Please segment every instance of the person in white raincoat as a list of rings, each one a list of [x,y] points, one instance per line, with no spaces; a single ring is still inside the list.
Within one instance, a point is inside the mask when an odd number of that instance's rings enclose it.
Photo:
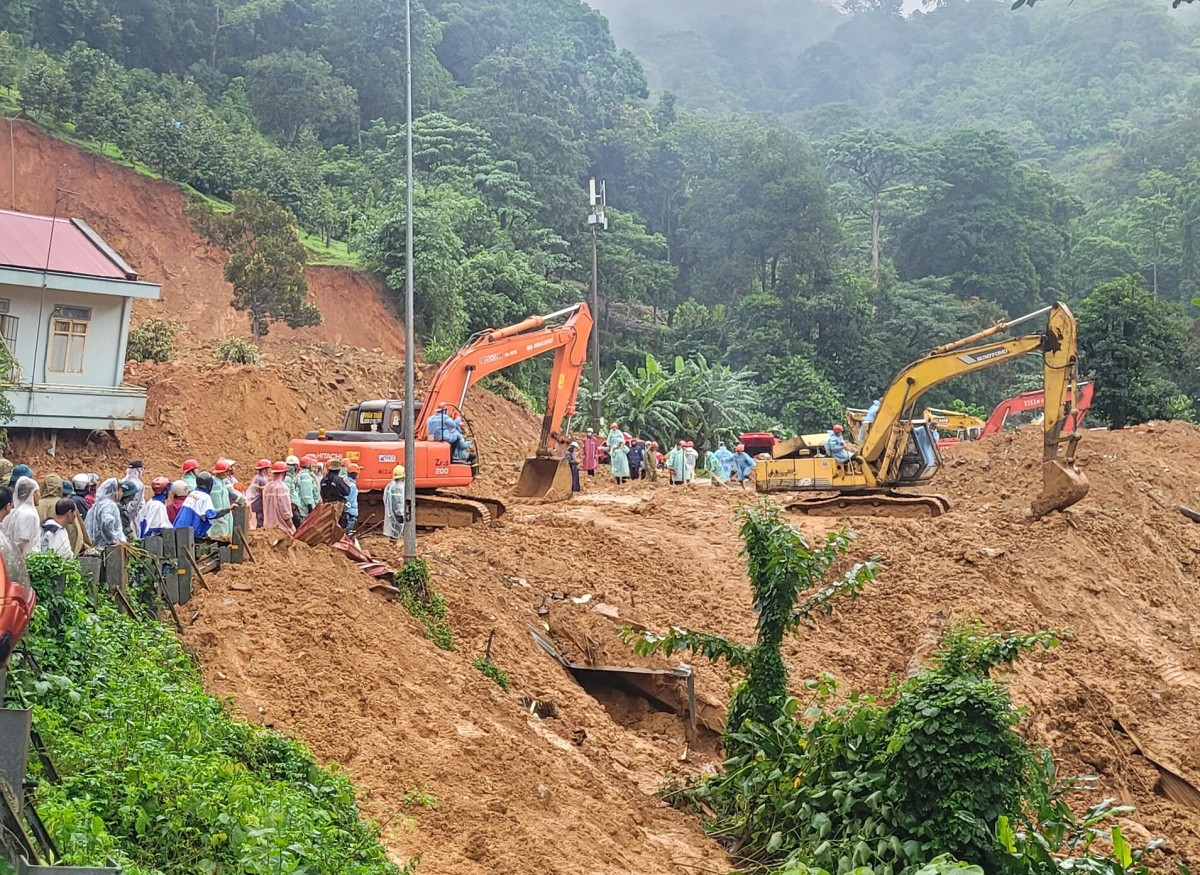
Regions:
[[[401,465],[396,465],[393,470],[393,479],[383,490],[384,520],[383,532],[386,537],[397,540],[403,537],[403,529],[406,515],[405,496],[405,468]]]

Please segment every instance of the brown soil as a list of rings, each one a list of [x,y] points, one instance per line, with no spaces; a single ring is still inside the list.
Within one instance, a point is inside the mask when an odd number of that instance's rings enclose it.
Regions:
[[[731,511],[749,495],[711,488],[618,488],[600,481],[575,501],[547,506],[520,503],[492,527],[438,532],[422,539],[437,588],[446,596],[459,651],[446,655],[433,649],[401,610],[366,592],[367,581],[322,551],[305,551],[300,568],[261,562],[216,579],[216,591],[200,595],[196,640],[213,690],[309,741],[321,757],[345,764],[370,797],[369,811],[385,820],[401,810],[416,822],[386,835],[399,854],[420,852],[436,872],[578,871],[578,859],[613,872],[679,871],[728,865],[692,821],[665,809],[651,796],[668,775],[715,768],[720,756],[710,737],[686,749],[685,723],[629,694],[601,688],[594,698],[532,641],[530,626],[546,632],[572,660],[640,664],[616,639],[617,625],[630,621],[661,629],[672,623],[751,641],[754,624]],[[1011,677],[1015,699],[1028,710],[1023,731],[1055,752],[1062,772],[1099,775],[1092,802],[1109,794],[1138,807],[1125,824],[1135,836],[1165,836],[1173,853],[1185,861],[1200,855],[1200,812],[1162,796],[1160,772],[1146,755],[1200,787],[1200,735],[1192,719],[1200,705],[1200,660],[1196,658],[1197,529],[1174,509],[1199,489],[1200,428],[1174,423],[1118,433],[1088,433],[1079,451],[1093,489],[1074,510],[1033,523],[1026,508],[1038,488],[1038,437],[1005,437],[955,450],[938,485],[955,507],[936,521],[856,519],[855,558],[879,557],[888,567],[877,585],[786,645],[795,681],[829,670],[848,687],[878,691],[920,662],[951,618],[977,615],[992,629],[1070,628],[1072,636],[1051,653],[1030,656]],[[469,668],[494,629],[493,657],[511,676],[514,691],[506,695]],[[728,675],[698,660],[700,696],[718,705],[728,697]],[[404,809],[403,794],[418,784],[440,800],[436,812]],[[521,697],[554,701],[559,717],[540,721],[520,710]],[[814,538],[838,521],[801,519],[797,523]],[[621,618],[610,620],[592,610],[598,602],[618,608]],[[394,546],[372,539],[372,550],[396,560]],[[252,586],[251,592],[229,592],[234,581]]]
[[[152,179],[56,140],[29,123],[16,123],[12,151],[5,130],[0,143],[0,207],[49,215],[55,212],[56,189],[74,193],[60,197],[57,214],[85,219],[145,280],[163,285],[160,302],[137,301],[134,310],[135,323],[153,315],[181,318],[188,326],[187,342],[202,343],[232,336],[250,337],[248,318],[230,307],[231,288],[222,275],[224,253],[200,239],[182,213],[188,202],[183,190],[168,182]],[[380,350],[394,356],[403,356],[403,331],[377,283],[357,272],[337,267],[311,267],[307,270],[311,297],[323,313],[323,325],[298,331],[279,325],[272,328],[264,346],[284,350],[296,343],[330,342]],[[15,150],[16,197],[12,192],[10,165]]]

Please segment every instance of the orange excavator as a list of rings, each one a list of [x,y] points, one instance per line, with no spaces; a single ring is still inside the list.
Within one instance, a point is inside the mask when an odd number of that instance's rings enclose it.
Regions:
[[[1037,389],[1020,394],[1001,402],[992,412],[982,429],[980,438],[1001,433],[1011,417],[1028,411],[1044,409],[1045,403],[1045,393],[1043,389]],[[1095,389],[1091,381],[1078,383],[1078,391],[1073,407],[1065,422],[1064,428],[1071,432],[1077,431],[1090,407]]]
[[[570,474],[565,463],[563,421],[573,416],[594,318],[585,302],[542,316],[532,316],[507,328],[482,330],[439,366],[422,401],[418,402],[415,429],[415,484],[417,492],[417,525],[428,528],[464,526],[491,520],[505,512],[503,501],[483,496],[449,493],[442,490],[471,486],[479,475],[479,445],[474,439],[467,459],[456,458],[448,442],[429,439],[427,425],[429,417],[441,410],[460,421],[465,438],[472,438],[473,428],[464,413],[469,388],[480,379],[531,358],[555,352],[540,439],[534,454],[527,458],[515,490],[516,496],[549,499],[569,496]],[[392,479],[393,467],[404,463],[403,400],[364,401],[347,409],[342,430],[312,432],[288,444],[292,455],[312,454],[322,461],[338,458],[359,465],[360,527],[381,516],[381,491]]]

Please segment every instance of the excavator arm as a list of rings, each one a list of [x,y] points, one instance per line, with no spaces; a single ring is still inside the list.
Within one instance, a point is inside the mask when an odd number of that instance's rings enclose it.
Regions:
[[[931,388],[947,380],[1004,363],[1022,355],[1040,351],[1043,357],[1045,405],[1043,464],[1043,493],[1033,506],[1035,516],[1076,503],[1088,490],[1086,478],[1074,467],[1074,450],[1079,438],[1078,433],[1062,434],[1069,416],[1074,423],[1073,406],[1076,395],[1076,321],[1066,304],[1060,303],[1006,323],[1002,323],[953,343],[935,348],[928,356],[904,368],[882,396],[880,407],[860,449],[863,460],[876,472],[876,479],[883,484],[894,480],[906,447],[909,430],[904,425],[919,398]],[[1042,333],[988,342],[988,338],[1011,331],[1014,327],[1048,314],[1047,328]],[[1067,447],[1062,459],[1058,458],[1063,443]]]
[[[533,316],[507,328],[486,330],[473,337],[465,346],[438,367],[422,406],[424,415],[416,425],[416,435],[419,440],[427,439],[427,420],[445,403],[461,413],[470,386],[484,377],[553,350],[555,354],[537,456],[553,454],[564,418],[573,415],[593,322],[591,312],[585,303],[580,303],[544,316]],[[562,317],[568,317],[560,324],[549,324]]]

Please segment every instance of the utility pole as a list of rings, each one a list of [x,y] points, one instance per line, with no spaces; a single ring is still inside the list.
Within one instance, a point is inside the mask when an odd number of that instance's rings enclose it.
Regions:
[[[406,559],[415,559],[416,552],[415,433],[414,371],[415,365],[414,345],[414,220],[413,197],[414,178],[413,167],[413,113],[411,0],[406,0],[406,83],[407,89],[406,112],[406,277],[405,300],[405,386],[404,409],[404,450],[406,514],[404,528],[404,555]]]
[[[591,342],[592,356],[592,377],[593,417],[599,428],[603,429],[603,415],[601,403],[600,339],[599,338],[600,314],[598,302],[598,234],[600,230],[607,230],[607,220],[605,215],[606,197],[605,184],[602,179],[597,185],[597,180],[592,178],[589,187],[591,210],[587,223],[591,231],[592,241],[592,269],[591,306],[593,318],[593,325]]]

